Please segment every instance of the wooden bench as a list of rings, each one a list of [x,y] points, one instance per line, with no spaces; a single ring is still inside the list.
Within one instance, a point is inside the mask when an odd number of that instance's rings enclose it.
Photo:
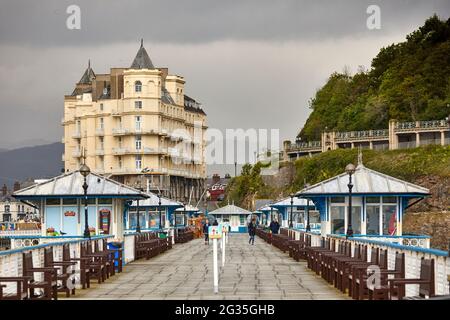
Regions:
[[[23,252],[22,257],[22,261],[23,275],[29,279],[28,285],[29,293],[29,299],[34,300],[48,300],[52,299],[57,300],[57,269],[50,267],[34,267],[33,264],[32,252],[31,251],[27,252]],[[42,280],[37,281],[34,277],[34,273],[42,274]],[[39,288],[42,292],[42,294],[38,295],[35,290]]]
[[[70,277],[75,274],[75,270],[73,267],[77,263],[69,260],[67,261],[55,261],[54,256],[53,247],[46,247],[44,250],[44,266],[49,268],[53,268],[57,270],[56,277],[58,284],[57,292],[65,292],[68,298],[72,292],[73,296],[75,293],[75,286],[71,290],[67,285],[67,281],[68,283]],[[73,277],[72,282],[73,285],[75,280]],[[64,246],[68,247],[70,245],[66,244]]]
[[[194,239],[194,232],[188,228],[178,228],[175,233],[175,243],[185,243],[190,241]]]
[[[401,278],[399,279],[405,278],[405,253],[396,252],[395,257],[395,264],[393,270],[381,270],[380,286],[377,287],[373,286],[369,286],[368,291],[368,295],[370,300],[389,300],[389,287],[388,280],[390,275],[394,278]]]
[[[284,252],[285,252],[289,250],[288,245],[289,239],[287,235],[285,234],[272,234],[272,245],[276,247],[280,250]]]
[[[389,287],[389,300],[400,300],[405,298],[407,285],[419,285],[419,297],[423,298],[435,296],[435,272],[434,259],[422,259],[421,264],[420,274],[420,278],[413,279],[401,278],[388,279]]]
[[[29,278],[25,277],[0,277],[0,300],[21,300],[28,299],[28,286]],[[14,292],[4,292],[4,288],[8,287],[3,283],[15,283],[16,285],[16,291]]]

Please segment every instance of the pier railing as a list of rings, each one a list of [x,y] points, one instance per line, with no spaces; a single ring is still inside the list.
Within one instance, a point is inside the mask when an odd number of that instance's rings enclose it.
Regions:
[[[31,251],[35,265],[35,267],[44,267],[44,258],[45,248],[51,246],[53,249],[55,261],[62,261],[63,253],[63,247],[65,244],[69,244],[70,252],[72,258],[80,258],[80,254],[81,244],[87,240],[80,237],[71,239],[65,238],[53,237],[55,241],[30,246],[26,246],[10,250],[0,251],[0,277],[18,277],[22,276],[22,258],[23,252]],[[97,242],[99,248],[103,251],[103,239],[112,239],[114,236],[95,236],[91,238],[92,243]],[[15,283],[9,283],[3,291],[8,293],[12,293],[16,291]],[[77,287],[79,277],[80,263],[75,266],[75,282]],[[37,281],[42,281],[43,274],[36,273],[35,276]]]

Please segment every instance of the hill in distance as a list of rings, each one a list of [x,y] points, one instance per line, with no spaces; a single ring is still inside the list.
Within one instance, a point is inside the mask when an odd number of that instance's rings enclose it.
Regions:
[[[435,15],[426,20],[422,27],[408,35],[405,42],[394,44],[381,49],[376,57],[372,60],[371,69],[367,71],[362,69],[352,76],[347,73],[333,73],[325,84],[308,103],[312,111],[298,137],[305,141],[317,140],[323,130],[351,131],[387,128],[389,119],[401,121],[439,120],[450,115],[450,19],[443,21]]]
[[[0,151],[0,185],[7,184],[10,188],[17,181],[21,182],[27,179],[48,178],[60,174],[64,165],[61,158],[64,151],[64,145],[60,142],[55,143],[30,147],[19,148],[12,150]]]

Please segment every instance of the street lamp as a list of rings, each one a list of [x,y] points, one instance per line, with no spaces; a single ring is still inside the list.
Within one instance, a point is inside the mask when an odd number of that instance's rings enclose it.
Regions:
[[[84,200],[85,220],[85,224],[84,237],[86,238],[90,238],[90,235],[88,221],[88,201],[87,192],[88,186],[86,177],[90,174],[90,168],[84,163],[83,163],[79,170],[81,175],[84,177],[83,189],[84,191]]]
[[[140,221],[138,220],[140,220],[139,217],[140,219],[139,214],[139,199],[137,199],[137,209],[136,207],[137,212],[136,210],[137,219],[136,232],[141,233]]]
[[[352,181],[352,176],[355,172],[356,169],[355,166],[351,163],[346,166],[345,170],[349,176],[349,180],[348,187],[349,191],[348,212],[348,224],[346,236],[347,238],[353,236],[352,223],[352,190],[353,186]]]
[[[185,228],[186,226],[186,219],[187,221],[186,214],[186,205],[184,204],[183,208],[184,206],[184,211],[183,222]]]
[[[290,214],[290,219],[289,228],[293,229],[293,202],[294,194],[290,194],[290,205],[291,209]]]
[[[309,198],[306,198],[306,209],[305,207],[307,217],[306,232],[311,231],[310,225],[310,221],[309,204]],[[309,186],[309,184],[305,183],[304,188],[308,188]]]
[[[160,231],[162,229],[162,225],[161,221],[162,217],[161,210],[161,194],[158,194],[158,202],[159,218],[159,227]]]

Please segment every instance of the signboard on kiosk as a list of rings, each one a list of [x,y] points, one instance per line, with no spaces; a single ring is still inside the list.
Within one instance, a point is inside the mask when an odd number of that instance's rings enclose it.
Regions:
[[[219,231],[220,229],[222,233],[228,233],[229,231],[229,222],[223,222],[219,224]]]
[[[209,226],[208,230],[209,238],[210,239],[219,239],[222,237],[222,233],[220,228],[219,230],[219,226]]]

